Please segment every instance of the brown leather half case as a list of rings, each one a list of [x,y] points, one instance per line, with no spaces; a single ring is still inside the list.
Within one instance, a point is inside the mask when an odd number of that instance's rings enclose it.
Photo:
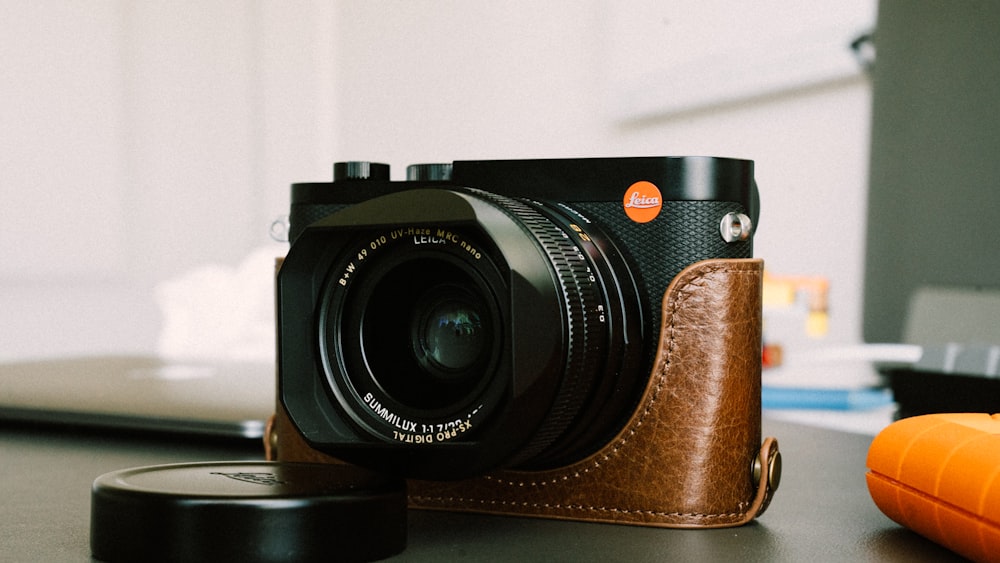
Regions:
[[[615,438],[596,453],[572,465],[552,470],[528,472],[505,470],[465,481],[409,481],[409,499],[412,508],[478,512],[667,527],[723,527],[743,525],[765,511],[781,474],[777,441],[770,437],[761,444],[761,299],[762,261],[754,259],[717,259],[695,263],[676,276],[663,297],[659,348],[649,383],[634,416]],[[310,449],[294,428],[280,404],[269,434],[268,457],[279,460],[336,462],[335,459]]]

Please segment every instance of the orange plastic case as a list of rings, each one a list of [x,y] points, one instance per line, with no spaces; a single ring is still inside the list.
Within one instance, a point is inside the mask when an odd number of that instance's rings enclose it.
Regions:
[[[867,481],[869,491],[878,508],[894,521],[964,556],[977,561],[1000,561],[1000,415],[969,413],[965,414],[933,414],[904,419],[893,423],[877,435],[869,449]]]

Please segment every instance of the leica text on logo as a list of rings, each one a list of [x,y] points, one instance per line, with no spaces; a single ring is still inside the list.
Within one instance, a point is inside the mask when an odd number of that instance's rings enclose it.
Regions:
[[[662,196],[656,185],[647,181],[634,182],[626,191],[623,200],[623,208],[627,216],[633,221],[639,223],[646,223],[656,218],[660,213],[662,206]]]

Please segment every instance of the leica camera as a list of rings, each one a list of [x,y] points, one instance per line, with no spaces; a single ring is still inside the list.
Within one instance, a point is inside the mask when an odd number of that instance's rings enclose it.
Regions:
[[[739,302],[702,299],[697,291],[716,291],[718,285],[708,273],[688,276],[670,298],[666,291],[681,273],[706,262],[714,276],[720,264],[751,264],[753,233],[758,221],[758,197],[752,160],[710,157],[643,157],[625,158],[460,161],[409,166],[405,180],[392,181],[388,165],[365,162],[337,163],[332,182],[293,184],[290,215],[290,248],[277,274],[278,386],[280,430],[295,436],[298,446],[277,445],[277,459],[332,459],[417,480],[452,481],[505,471],[524,476],[552,472],[588,459],[614,444],[636,420],[680,445],[692,437],[696,451],[705,440],[687,427],[693,419],[709,433],[720,425],[745,427],[736,445],[718,455],[734,457],[735,496],[751,496],[766,460],[755,459],[759,445],[759,367],[760,325],[759,278],[739,288]],[[687,343],[702,321],[667,319],[676,311],[711,322],[722,343]],[[659,412],[675,413],[683,423],[653,423]],[[736,415],[719,410],[722,403],[742,405]],[[707,475],[696,463],[684,472]],[[732,373],[736,355],[743,374]],[[614,464],[640,463],[621,458]]]

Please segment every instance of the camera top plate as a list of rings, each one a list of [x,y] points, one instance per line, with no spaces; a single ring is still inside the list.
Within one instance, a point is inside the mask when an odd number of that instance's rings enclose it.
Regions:
[[[752,160],[705,156],[659,156],[649,157],[494,160],[463,160],[451,162],[449,179],[418,181],[389,181],[388,165],[372,165],[365,169],[378,170],[378,174],[343,178],[330,182],[297,183],[292,185],[292,204],[358,203],[378,196],[418,187],[455,186],[473,187],[502,195],[542,200],[567,202],[612,201],[620,200],[625,189],[638,181],[647,181],[657,185],[665,201],[731,201],[740,203],[747,211],[753,223],[757,224],[759,216],[759,196],[754,177],[754,164]],[[345,189],[330,189],[336,185]]]

